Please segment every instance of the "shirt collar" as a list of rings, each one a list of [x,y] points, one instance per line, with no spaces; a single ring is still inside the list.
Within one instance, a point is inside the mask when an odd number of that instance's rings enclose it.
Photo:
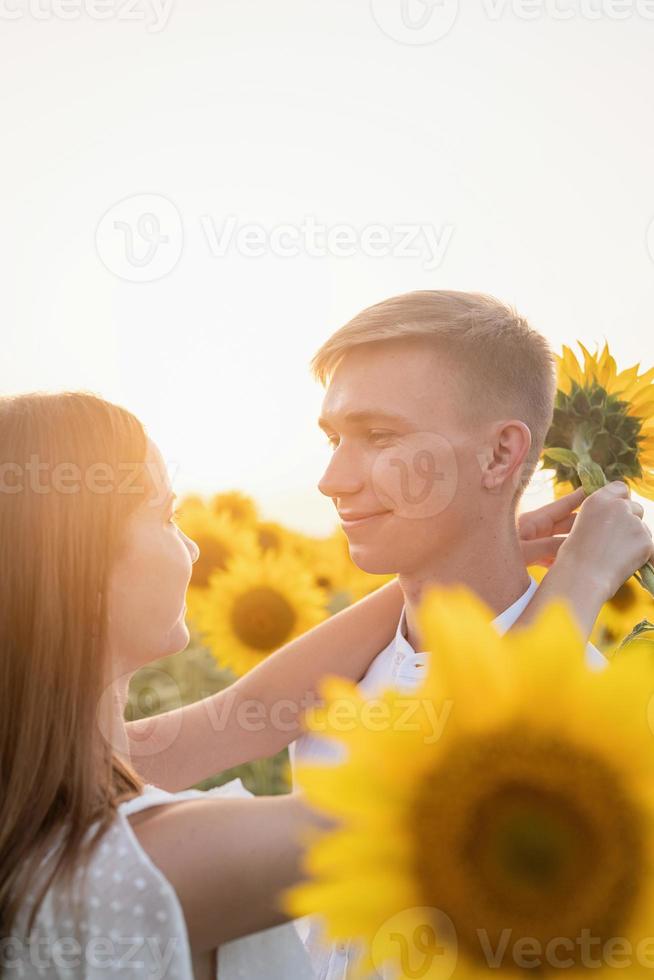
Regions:
[[[530,584],[523,594],[512,604],[495,618],[491,623],[501,635],[505,633],[513,626],[529,603],[538,587],[538,582],[530,575]],[[416,653],[406,637],[406,608],[404,607],[401,614],[394,642],[394,649],[398,652],[407,655],[412,655]]]

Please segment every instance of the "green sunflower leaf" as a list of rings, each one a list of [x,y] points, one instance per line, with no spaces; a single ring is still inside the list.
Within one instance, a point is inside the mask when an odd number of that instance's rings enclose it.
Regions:
[[[545,450],[545,457],[555,463],[561,464],[572,468],[577,469],[579,463],[579,459],[576,453],[571,450],[560,447],[552,447]]]

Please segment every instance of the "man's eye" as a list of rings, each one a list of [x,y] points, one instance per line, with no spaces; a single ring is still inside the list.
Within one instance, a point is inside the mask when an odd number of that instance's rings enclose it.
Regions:
[[[392,440],[393,434],[392,432],[380,430],[371,430],[368,435],[369,441],[376,445],[381,445],[387,443]]]

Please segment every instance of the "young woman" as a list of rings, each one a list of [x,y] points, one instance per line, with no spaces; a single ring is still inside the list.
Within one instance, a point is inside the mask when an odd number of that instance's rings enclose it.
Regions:
[[[0,685],[0,971],[9,976],[105,977],[112,975],[207,977],[309,977],[310,969],[291,925],[241,941],[233,941],[284,922],[276,896],[298,878],[303,832],[318,821],[295,795],[253,799],[235,784],[205,794],[182,788],[239,762],[275,752],[299,734],[302,706],[328,672],[358,679],[395,631],[403,599],[393,583],[288,645],[225,692],[152,721],[124,724],[123,715],[129,676],[142,665],[187,646],[184,598],[198,549],[172,521],[172,494],[161,456],[133,415],[90,394],[26,395],[0,400]],[[643,561],[652,548],[639,505],[629,500],[626,488],[614,486],[589,498],[574,521],[579,493],[523,518],[526,558],[553,558],[562,534],[571,533],[521,623],[553,596],[563,594],[574,604],[583,630],[587,635],[601,605]],[[236,706],[251,700],[263,706],[264,719],[279,700],[297,708],[291,725],[244,726]]]

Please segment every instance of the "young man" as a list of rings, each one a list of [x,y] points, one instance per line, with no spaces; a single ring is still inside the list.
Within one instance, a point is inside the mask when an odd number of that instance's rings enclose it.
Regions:
[[[334,452],[318,487],[334,501],[354,562],[369,573],[397,573],[406,603],[394,641],[376,657],[359,686],[370,698],[389,686],[411,693],[421,681],[428,655],[419,651],[415,615],[424,589],[431,584],[464,584],[476,592],[494,612],[496,629],[505,632],[522,616],[538,585],[528,575],[517,529],[516,506],[537,465],[551,419],[555,389],[554,359],[546,340],[512,310],[489,296],[457,292],[421,291],[395,297],[364,310],[325,343],[313,360],[314,373],[327,387],[320,422]],[[349,959],[347,947],[330,948],[321,942],[319,921],[313,922],[308,942],[320,980],[345,977]],[[304,761],[333,759],[333,745],[305,736],[295,742],[295,758]],[[605,584],[595,577],[588,584],[596,602],[588,627],[599,609],[621,583]],[[626,488],[618,487],[616,501],[642,518],[642,507],[626,499]],[[602,552],[589,555],[589,575],[602,575]],[[589,644],[588,657],[592,666],[602,667],[605,658]],[[639,566],[626,568],[625,578]]]

